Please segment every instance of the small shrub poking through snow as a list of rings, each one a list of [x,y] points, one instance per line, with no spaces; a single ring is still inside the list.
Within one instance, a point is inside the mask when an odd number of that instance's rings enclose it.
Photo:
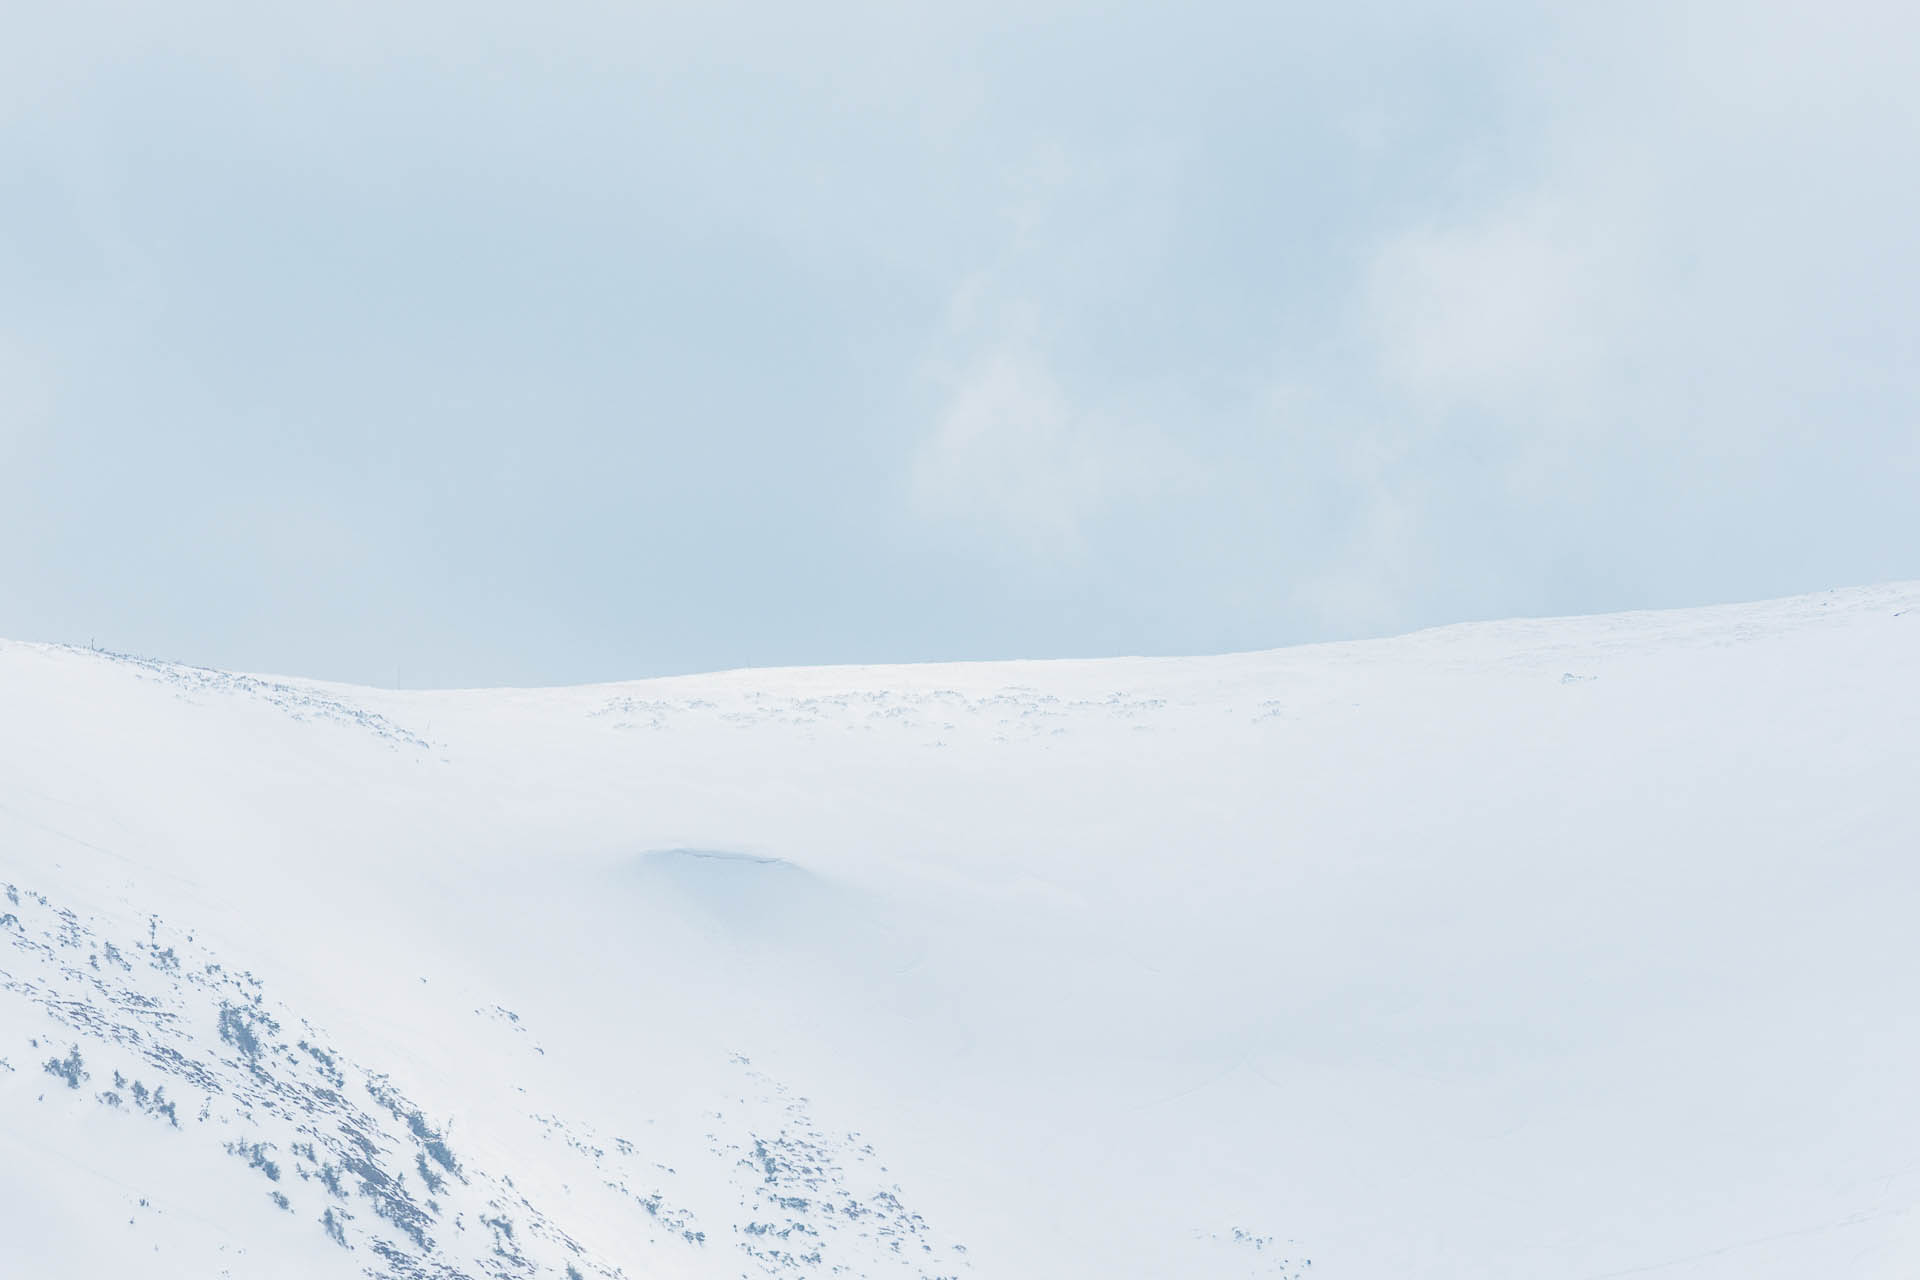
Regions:
[[[91,1077],[84,1069],[82,1057],[77,1045],[72,1047],[65,1059],[51,1058],[44,1064],[44,1068],[48,1073],[64,1080],[69,1088],[77,1090],[84,1081]]]

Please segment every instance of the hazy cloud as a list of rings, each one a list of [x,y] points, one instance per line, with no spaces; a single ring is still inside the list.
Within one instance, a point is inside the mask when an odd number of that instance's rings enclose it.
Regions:
[[[1581,392],[1617,358],[1621,327],[1629,318],[1618,292],[1623,275],[1638,269],[1626,242],[1633,230],[1616,219],[1570,211],[1551,199],[1539,195],[1490,209],[1464,225],[1413,228],[1390,239],[1378,252],[1365,287],[1385,371],[1421,402],[1510,413],[1529,412],[1549,422],[1570,413],[1567,398]]]
[[[1075,403],[1035,352],[1003,347],[980,356],[958,379],[913,462],[912,485],[915,502],[925,514],[1011,535],[1032,549],[1055,553],[1079,550],[1089,522],[1110,509],[1152,498],[1192,482],[1196,470],[1160,430]]]
[[[1377,0],[1313,9],[1210,0],[1183,9],[1060,1],[920,9],[847,0],[800,10],[755,2],[643,12],[590,3],[273,8],[87,0],[24,11],[0,62],[0,404],[13,545],[0,635],[90,635],[214,664],[391,680],[393,617],[460,683],[605,678],[734,663],[1239,648],[1476,616],[1680,604],[1920,574],[1920,166],[1913,163],[1920,11],[1896,3],[1697,0],[1591,6]],[[1020,603],[985,609],[1013,554],[1041,567]],[[297,537],[238,537],[260,509],[308,512]],[[351,585],[316,608],[313,565]]]

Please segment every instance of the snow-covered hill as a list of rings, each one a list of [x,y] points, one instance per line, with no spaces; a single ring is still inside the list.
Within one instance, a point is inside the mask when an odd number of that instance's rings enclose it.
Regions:
[[[757,671],[558,690],[410,693],[241,676],[65,647],[0,643],[0,1273],[7,1277],[802,1277],[1716,1278],[1913,1277],[1920,1259],[1920,583],[1722,609],[1456,627],[1397,639],[1218,658]]]

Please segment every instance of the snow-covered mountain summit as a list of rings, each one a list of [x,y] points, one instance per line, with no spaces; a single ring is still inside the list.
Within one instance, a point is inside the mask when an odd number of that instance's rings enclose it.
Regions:
[[[1327,1277],[1911,1277],[1920,1264],[1920,583],[1728,608],[1456,627],[1388,640],[1214,658],[753,671],[568,689],[410,693],[247,676],[56,646],[0,642],[0,1277],[296,1277]]]

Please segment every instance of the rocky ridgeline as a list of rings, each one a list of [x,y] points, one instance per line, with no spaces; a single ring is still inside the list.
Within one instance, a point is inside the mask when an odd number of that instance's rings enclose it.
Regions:
[[[1116,692],[1100,698],[1066,699],[1029,688],[1012,687],[990,694],[970,695],[954,690],[903,692],[884,690],[858,691],[803,697],[748,691],[723,703],[712,698],[652,699],[625,695],[609,698],[587,714],[619,730],[665,730],[706,721],[740,728],[773,725],[852,731],[905,731],[940,734],[970,733],[1001,742],[1067,734],[1072,727],[1123,720],[1138,729],[1151,729],[1169,704],[1163,699]]]
[[[281,681],[170,662],[114,651],[60,646],[67,650],[120,664],[132,670],[138,677],[167,685],[189,700],[206,695],[246,697],[267,703],[297,721],[327,721],[353,727],[398,746],[427,750],[430,742],[386,717],[311,687]]]
[[[7,885],[0,925],[0,987],[11,1007],[0,1006],[0,1028],[33,1026],[35,1008],[54,1029],[27,1037],[13,1061],[38,1064],[62,1088],[91,1095],[100,1106],[129,1113],[129,1122],[158,1123],[181,1143],[211,1143],[258,1174],[262,1196],[289,1215],[288,1228],[321,1232],[372,1276],[425,1280],[619,1279],[621,1267],[594,1255],[513,1187],[512,1179],[478,1168],[458,1151],[455,1139],[385,1075],[364,1068],[330,1046],[322,1032],[267,996],[259,979],[230,970],[184,935],[152,918],[145,938],[112,938],[43,896]]]
[[[257,1176],[260,1196],[285,1216],[286,1229],[321,1233],[367,1276],[405,1280],[619,1280],[648,1273],[648,1259],[601,1257],[517,1189],[510,1170],[485,1170],[460,1149],[458,1136],[385,1074],[350,1059],[317,1027],[271,997],[258,977],[228,967],[188,934],[150,917],[143,935],[119,936],[38,893],[7,884],[0,902],[0,1070],[44,1072],[50,1090],[67,1090],[177,1141],[221,1153]],[[738,1055],[729,1094],[740,1107],[709,1114],[705,1148],[687,1154],[718,1163],[712,1185],[730,1187],[733,1203],[717,1235],[672,1193],[677,1170],[623,1137],[604,1137],[589,1124],[540,1110],[529,1118],[554,1145],[541,1171],[602,1186],[630,1206],[652,1247],[707,1255],[717,1274],[953,1280],[969,1269],[963,1245],[941,1244],[858,1134],[829,1134],[812,1118],[809,1102]],[[544,1055],[517,1014],[494,1005],[474,1012],[509,1029],[533,1053]],[[713,1253],[738,1250],[730,1267]]]
[[[858,1133],[828,1134],[814,1121],[808,1100],[757,1068],[742,1054],[732,1060],[744,1074],[752,1101],[734,1134],[719,1125],[708,1137],[712,1154],[729,1163],[740,1202],[734,1229],[739,1246],[767,1276],[861,1276],[904,1273],[918,1280],[955,1280],[970,1269],[965,1245],[940,1243],[922,1216],[902,1203],[903,1190]]]
[[[1296,1242],[1234,1226],[1221,1232],[1195,1232],[1193,1238],[1201,1245],[1197,1253],[1206,1259],[1207,1273],[1227,1280],[1308,1280],[1312,1273],[1312,1260],[1303,1256]]]

